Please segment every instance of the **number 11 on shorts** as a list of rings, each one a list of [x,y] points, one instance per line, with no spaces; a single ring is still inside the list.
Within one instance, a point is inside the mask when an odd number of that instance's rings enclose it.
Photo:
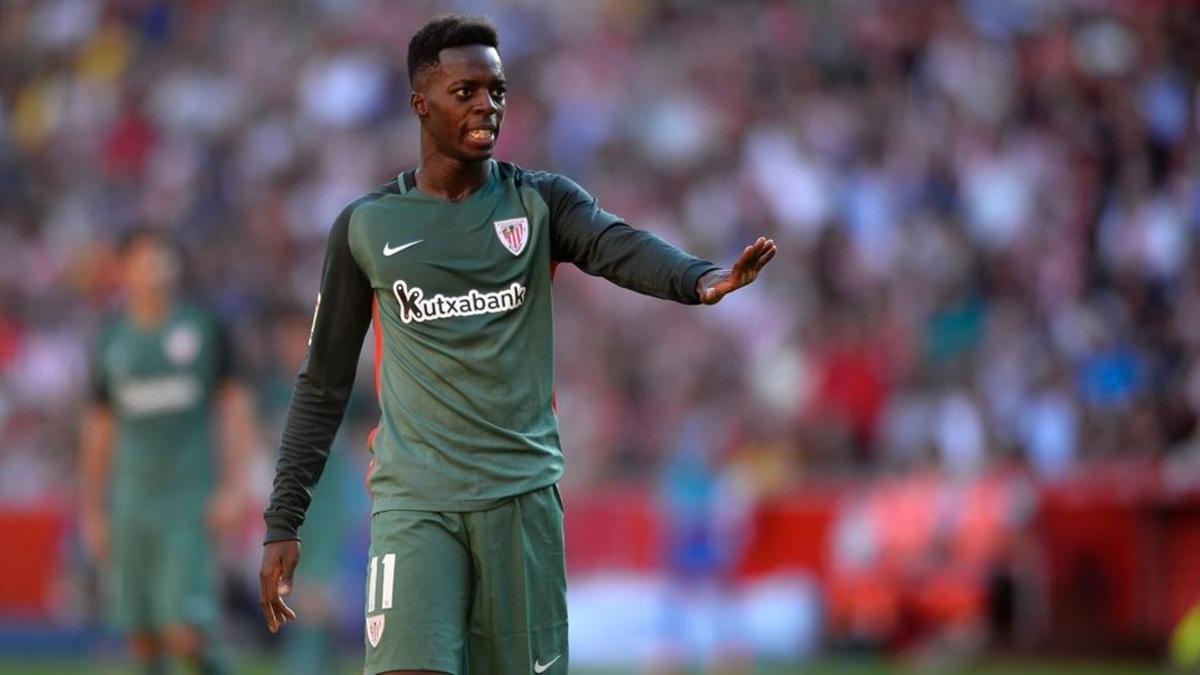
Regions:
[[[380,602],[380,608],[384,610],[391,609],[393,605],[393,599],[395,568],[395,553],[389,553],[382,556],[383,577]],[[376,605],[377,571],[380,556],[373,556],[369,566],[367,613],[375,611]]]

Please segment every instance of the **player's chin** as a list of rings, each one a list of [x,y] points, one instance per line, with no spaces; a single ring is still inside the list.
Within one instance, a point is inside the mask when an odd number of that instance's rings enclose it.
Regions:
[[[463,158],[472,161],[480,161],[490,159],[494,153],[496,144],[494,140],[489,142],[472,141],[468,139],[460,148]]]
[[[465,150],[462,154],[462,158],[466,161],[482,161],[490,159],[494,153],[494,148],[490,148],[485,150],[475,149],[471,149]]]

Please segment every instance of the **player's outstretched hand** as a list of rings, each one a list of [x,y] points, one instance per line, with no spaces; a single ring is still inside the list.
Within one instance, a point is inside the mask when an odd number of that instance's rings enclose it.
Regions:
[[[274,634],[288,622],[297,618],[295,613],[282,599],[291,593],[293,586],[294,573],[300,558],[300,542],[296,540],[287,540],[268,543],[264,545],[260,574],[260,605],[265,617],[268,629]]]
[[[755,242],[745,248],[731,269],[714,270],[702,276],[698,282],[698,292],[702,302],[709,305],[717,303],[726,295],[753,282],[761,270],[776,255],[777,249],[774,240],[759,237]]]

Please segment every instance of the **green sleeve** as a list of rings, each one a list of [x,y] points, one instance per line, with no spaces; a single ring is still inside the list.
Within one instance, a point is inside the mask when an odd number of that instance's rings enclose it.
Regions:
[[[371,320],[373,289],[351,253],[349,239],[351,215],[358,205],[375,197],[370,196],[357,201],[342,212],[332,227],[327,246],[320,290],[306,359],[296,379],[281,439],[272,494],[264,515],[267,527],[266,542],[295,539],[311,502],[313,489],[322,475],[333,440],[339,427],[352,392],[359,352]]]
[[[713,263],[690,255],[648,232],[634,228],[615,215],[600,208],[596,199],[568,177],[541,172],[532,180],[549,207],[552,254],[556,261],[573,263],[587,274],[603,277],[622,287],[644,294],[687,304],[696,304],[700,302],[696,289],[697,280],[704,274],[718,268]]]

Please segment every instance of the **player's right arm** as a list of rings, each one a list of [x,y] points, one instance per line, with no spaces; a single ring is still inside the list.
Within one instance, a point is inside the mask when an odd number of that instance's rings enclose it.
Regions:
[[[312,497],[312,491],[322,474],[333,439],[340,424],[352,391],[359,354],[365,333],[371,321],[373,293],[370,283],[351,253],[349,235],[351,216],[361,200],[346,208],[336,220],[330,232],[306,359],[296,379],[282,435],[271,497],[264,515],[267,529],[260,575],[260,603],[270,630],[275,632],[296,614],[281,599],[291,591],[294,570],[300,558],[299,530]]]
[[[104,356],[108,339],[107,331],[97,343],[91,358],[87,395],[87,404],[80,425],[79,499],[81,532],[85,549],[94,561],[102,565],[107,564],[109,553],[109,522],[108,503],[111,475],[112,458],[115,448],[116,426]]]
[[[86,409],[81,424],[80,457],[80,526],[86,550],[93,560],[102,565],[107,563],[109,552],[109,533],[107,504],[115,431],[115,420],[111,409],[106,402],[94,401]]]

